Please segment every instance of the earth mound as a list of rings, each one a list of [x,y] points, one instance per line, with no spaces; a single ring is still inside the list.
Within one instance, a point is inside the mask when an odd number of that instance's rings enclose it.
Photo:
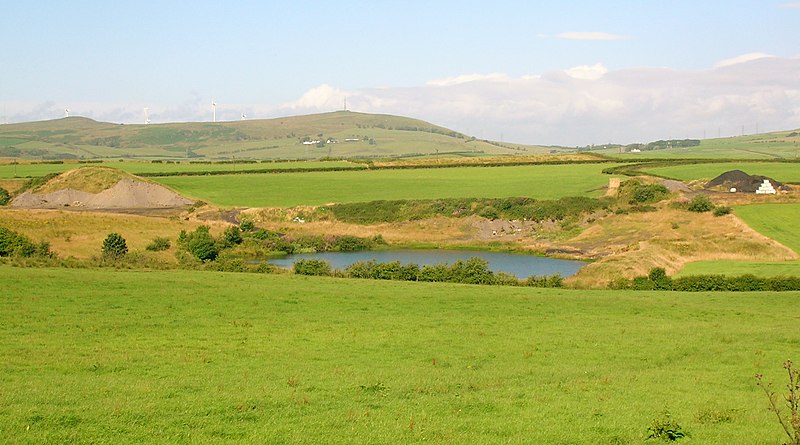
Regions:
[[[153,209],[176,208],[190,205],[194,202],[158,184],[147,182],[135,176],[116,169],[105,167],[84,167],[65,172],[32,191],[27,191],[19,195],[10,203],[11,207],[49,209],[71,207],[100,210],[105,209]]]
[[[776,190],[782,190],[787,191],[791,188],[769,177],[757,175],[750,175],[740,170],[733,170],[724,173],[708,182],[705,188],[712,189],[719,189],[727,192],[734,188],[737,192],[750,193],[755,193],[766,178],[770,181]]]

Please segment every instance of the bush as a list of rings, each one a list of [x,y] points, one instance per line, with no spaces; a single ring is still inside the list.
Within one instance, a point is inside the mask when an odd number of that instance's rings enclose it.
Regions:
[[[119,233],[112,232],[104,239],[102,246],[102,254],[105,259],[119,259],[125,256],[128,252],[128,248],[125,240]]]
[[[293,270],[295,274],[303,275],[322,276],[328,276],[332,275],[332,270],[329,262],[322,260],[309,259],[307,260],[299,260],[294,263]]]
[[[190,252],[194,257],[203,262],[215,260],[219,253],[219,249],[215,240],[210,233],[210,228],[207,226],[200,226],[193,232],[189,232],[181,231],[178,240],[178,245]]]
[[[48,257],[52,256],[48,243],[43,241],[37,245],[28,238],[18,233],[0,226],[0,257]]]
[[[732,207],[726,206],[719,206],[714,208],[713,213],[714,216],[718,217],[730,214],[732,211]]]
[[[232,226],[225,229],[222,238],[222,243],[224,248],[231,247],[241,244],[243,241],[242,233],[239,227],[235,226]]]
[[[9,203],[11,197],[9,192],[4,188],[0,186],[0,206],[3,206]]]
[[[665,186],[657,184],[643,184],[637,180],[624,181],[621,188],[623,193],[630,196],[629,200],[629,204],[635,204],[654,203],[662,200],[669,195],[669,191]]]
[[[151,251],[162,251],[167,250],[171,247],[171,243],[168,238],[160,237],[156,237],[150,244],[146,246],[146,250]]]
[[[687,210],[700,213],[705,212],[711,211],[715,206],[707,196],[702,194],[698,194],[690,201],[688,205]]]

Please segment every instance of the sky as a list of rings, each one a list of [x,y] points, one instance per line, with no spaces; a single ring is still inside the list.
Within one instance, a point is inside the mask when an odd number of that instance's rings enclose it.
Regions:
[[[144,123],[146,107],[150,123],[211,121],[213,100],[218,120],[257,119],[340,110],[344,107],[358,112],[396,114],[425,120],[480,138],[522,143],[572,146],[592,144],[646,142],[661,139],[718,137],[800,128],[800,2],[760,0],[496,1],[244,1],[28,1],[0,0],[4,18],[0,31],[3,53],[0,64],[0,124],[61,118],[68,113],[108,122]]]

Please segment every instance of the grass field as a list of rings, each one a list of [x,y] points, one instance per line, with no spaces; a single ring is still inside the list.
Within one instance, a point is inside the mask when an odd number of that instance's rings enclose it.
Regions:
[[[405,283],[200,272],[116,272],[108,270],[19,269],[0,266],[0,344],[0,435],[5,443],[322,443],[643,444],[650,423],[668,411],[690,436],[681,443],[716,444],[778,444],[782,433],[752,377],[760,372],[777,387],[784,385],[782,362],[800,350],[796,313],[798,293],[738,295],[556,290]]]
[[[365,165],[343,161],[319,161],[285,162],[233,163],[194,163],[190,162],[156,163],[136,161],[107,161],[102,163],[82,164],[77,163],[51,164],[41,164],[21,163],[16,165],[7,163],[0,164],[0,178],[31,177],[40,177],[52,173],[59,173],[84,166],[106,166],[120,169],[133,174],[175,172],[221,171],[228,171],[232,172],[239,171],[273,169],[306,169],[329,168],[364,168]]]
[[[735,214],[747,223],[750,227],[767,237],[779,242],[800,254],[800,235],[796,227],[796,221],[800,221],[800,204],[752,204],[735,207]],[[749,274],[766,277],[777,276],[800,276],[800,261],[774,262],[742,261],[700,261],[686,264],[678,275],[681,276],[703,274],[720,274],[734,276]]]
[[[573,165],[547,165],[504,167],[472,167],[408,170],[323,172],[253,175],[152,178],[187,196],[224,206],[275,207],[381,200],[410,199],[430,199],[450,197],[500,197],[521,196],[548,199],[570,196],[600,195],[599,189],[608,184],[608,177],[600,172],[610,164],[577,164]]]
[[[348,112],[334,112],[310,115],[228,122],[154,123],[150,125],[122,125],[75,117],[45,121],[3,125],[0,129],[0,157],[30,159],[155,158],[164,159],[180,159],[192,156],[200,156],[211,159],[317,159],[325,157],[388,157],[447,153],[486,154],[540,154],[550,152],[550,147],[503,143],[499,144],[475,139],[452,130],[416,119],[397,116]],[[338,141],[321,146],[301,144],[301,140]]]
[[[796,130],[732,137],[708,139],[701,140],[699,146],[684,149],[678,148],[648,151],[637,153],[618,154],[613,150],[599,151],[605,154],[623,159],[650,158],[673,159],[698,158],[751,159],[800,159],[800,136]]]
[[[797,222],[800,221],[800,204],[754,204],[735,207],[735,213],[742,219],[752,228],[760,233],[781,243],[800,254],[800,232],[797,227]]]
[[[741,170],[749,174],[767,176],[782,182],[789,182],[800,183],[800,163],[739,162],[723,163],[683,165],[649,168],[645,169],[646,172],[683,181],[700,180],[710,180],[730,170]]]
[[[800,276],[800,261],[774,262],[721,261],[701,261],[686,264],[676,276],[681,276],[711,274],[719,274],[731,276],[739,276],[749,274],[761,277],[790,276]]]

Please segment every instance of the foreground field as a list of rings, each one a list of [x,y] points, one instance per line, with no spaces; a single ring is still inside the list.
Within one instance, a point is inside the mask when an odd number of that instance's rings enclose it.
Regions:
[[[608,177],[601,172],[612,164],[575,164],[571,165],[545,165],[502,167],[470,167],[403,170],[322,172],[251,175],[153,178],[187,196],[224,206],[275,207],[290,207],[302,205],[318,205],[335,202],[340,203],[403,199],[430,199],[456,197],[501,197],[522,196],[540,199],[552,199],[567,196],[598,196],[600,189],[608,183]]]
[[[798,351],[796,301],[800,294],[706,294],[594,292],[360,281],[299,277],[183,272],[116,272],[108,270],[16,269],[2,266],[0,278],[4,294],[0,301],[0,435],[8,443],[457,443],[642,444],[651,422],[669,412],[689,435],[686,444],[777,444],[782,435],[752,377],[757,371],[782,387],[782,361]]]

